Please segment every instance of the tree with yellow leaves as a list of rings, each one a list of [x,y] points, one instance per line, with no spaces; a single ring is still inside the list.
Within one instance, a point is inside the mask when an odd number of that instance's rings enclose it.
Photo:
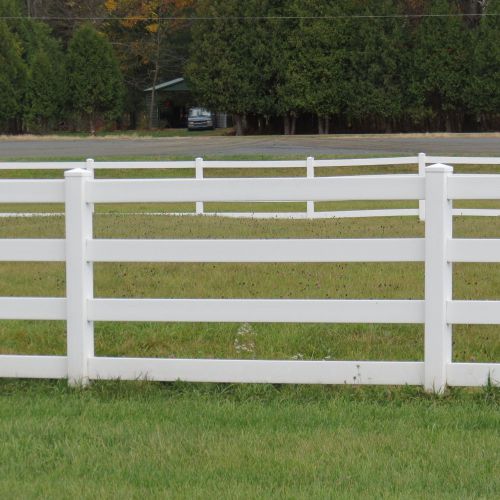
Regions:
[[[194,0],[105,0],[105,9],[118,18],[118,24],[114,26],[118,33],[117,38],[121,44],[122,52],[129,51],[123,59],[130,61],[130,70],[134,71],[132,67],[136,66],[139,74],[143,72],[144,66],[148,66],[149,85],[153,88],[149,114],[149,127],[152,128],[154,114],[156,93],[155,89],[162,72],[165,59],[165,50],[172,38],[188,24],[188,19]],[[129,39],[124,45],[123,39]]]

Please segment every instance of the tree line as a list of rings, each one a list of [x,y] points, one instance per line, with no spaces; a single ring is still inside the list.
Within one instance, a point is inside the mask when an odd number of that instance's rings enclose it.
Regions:
[[[338,0],[334,2],[315,0],[292,0],[284,2],[271,0],[202,0],[198,5],[198,15],[206,19],[193,25],[191,56],[186,71],[201,101],[214,109],[222,109],[236,116],[236,125],[242,133],[246,124],[261,130],[275,126],[276,117],[282,119],[284,133],[292,133],[300,126],[317,127],[317,132],[340,131],[443,130],[452,131],[493,129],[499,126],[500,100],[500,16],[499,0],[476,6],[484,8],[483,16],[465,16],[460,7],[471,9],[471,3],[442,0],[415,2],[392,0]]]
[[[283,132],[287,134],[306,132],[469,131],[498,130],[500,123],[500,0],[197,0],[0,0],[0,132],[45,132],[53,130],[94,130],[99,127],[132,128],[151,125],[154,108],[145,109],[144,88],[184,75],[192,91],[192,103],[233,114],[236,132]]]

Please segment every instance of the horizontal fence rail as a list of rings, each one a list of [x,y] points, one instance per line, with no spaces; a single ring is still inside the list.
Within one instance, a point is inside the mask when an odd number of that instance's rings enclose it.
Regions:
[[[457,239],[452,236],[452,199],[470,196],[481,199],[500,199],[500,175],[453,175],[451,166],[436,165],[427,167],[425,176],[409,175],[263,179],[228,179],[94,180],[92,169],[75,169],[67,172],[63,181],[25,181],[0,180],[0,203],[44,203],[65,202],[66,239],[3,239],[0,243],[0,261],[39,261],[66,262],[66,297],[0,297],[0,320],[58,320],[67,322],[67,356],[0,355],[0,377],[67,378],[71,384],[85,383],[92,379],[106,378],[227,382],[392,384],[423,385],[429,391],[442,392],[447,385],[477,386],[489,383],[500,384],[500,363],[452,363],[452,324],[500,324],[500,300],[452,300],[452,262],[500,262],[500,239]],[[266,200],[270,198],[281,200],[306,201],[310,200],[409,199],[426,201],[425,238],[321,239],[181,239],[153,240],[121,239],[93,239],[91,204],[121,202]],[[93,342],[93,325],[95,321],[322,323],[423,323],[425,331],[425,354],[422,362],[228,360],[121,358],[95,357]],[[248,299],[100,298],[93,295],[93,262],[326,262],[425,262],[425,297],[421,300]]]
[[[307,168],[307,160],[203,160],[203,169],[237,169],[242,168],[251,169]],[[196,169],[196,160],[182,161],[144,161],[93,161],[92,165],[95,170],[155,169]],[[394,165],[417,165],[419,161],[419,156],[410,156],[406,157],[369,158],[353,159],[318,159],[312,158],[312,166],[317,167],[377,166]],[[0,170],[65,170],[88,167],[88,163],[84,161],[60,161],[38,162],[0,162]],[[428,156],[422,153],[425,165],[440,163],[444,163],[452,165],[500,165],[500,157],[466,157],[444,156]]]
[[[401,239],[374,239],[290,239],[254,240],[249,239],[235,240],[202,240],[198,239],[180,240],[92,240],[87,243],[87,257],[93,262],[392,262],[424,261],[424,240],[411,238]]]
[[[2,239],[0,247],[0,261],[29,261],[33,262],[38,261],[56,262],[61,261],[65,261],[65,240],[59,239]]]
[[[320,201],[363,200],[418,200],[424,196],[424,179],[416,175],[398,176],[373,176],[305,179],[301,178],[227,179],[181,180],[177,179],[133,180],[94,180],[89,187],[88,201],[94,203],[180,202],[210,201],[221,202],[284,201],[304,201],[310,199]]]
[[[0,184],[0,199],[2,203],[64,203],[65,198],[64,181],[60,180],[3,180]]]
[[[236,322],[291,323],[423,323],[423,302],[416,300],[324,300],[246,299],[94,299],[88,303],[88,319],[96,321],[142,321],[209,322]]]

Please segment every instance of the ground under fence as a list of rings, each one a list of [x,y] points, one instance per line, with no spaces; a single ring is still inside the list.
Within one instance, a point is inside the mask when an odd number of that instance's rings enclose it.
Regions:
[[[0,261],[65,261],[67,297],[0,297],[0,319],[43,320],[65,320],[67,324],[67,356],[0,355],[0,377],[67,378],[71,384],[85,383],[92,379],[146,379],[169,381],[341,384],[403,384],[422,385],[429,391],[442,392],[446,386],[477,386],[500,383],[500,363],[452,363],[452,324],[500,324],[500,301],[458,301],[452,299],[452,262],[500,262],[500,239],[455,239],[452,235],[452,199],[500,199],[500,175],[454,175],[450,166],[436,165],[426,168],[425,176],[409,175],[260,179],[151,179],[94,180],[92,170],[76,169],[65,172],[65,180],[0,180],[0,203],[65,203],[66,239],[0,239]],[[171,240],[93,239],[92,203],[227,201],[264,201],[270,198],[290,201],[319,200],[425,200],[427,213],[424,238],[196,240]],[[417,362],[377,361],[300,361],[124,358],[95,357],[93,321],[365,323],[424,323],[424,360]],[[94,298],[92,262],[411,262],[425,262],[425,300],[376,300],[150,299]]]
[[[68,170],[78,168],[90,170],[121,170],[144,169],[152,170],[175,169],[194,169],[196,179],[203,180],[205,170],[210,169],[240,170],[251,169],[306,169],[306,178],[315,178],[319,168],[413,165],[420,176],[425,176],[425,169],[427,165],[439,163],[454,165],[500,165],[500,157],[466,157],[428,156],[423,152],[416,156],[380,158],[343,159],[317,159],[310,157],[303,160],[279,160],[275,161],[265,160],[260,161],[248,160],[219,160],[209,161],[199,158],[189,161],[95,161],[91,159],[79,162],[0,162],[0,170]],[[195,212],[169,212],[170,215],[201,215],[246,218],[309,219],[402,216],[418,216],[420,220],[425,220],[425,200],[419,200],[418,208],[392,208],[326,211],[317,209],[314,200],[305,200],[307,207],[305,212],[286,212],[282,211],[266,212],[221,212],[206,211],[203,201],[195,200]],[[500,216],[500,209],[492,208],[452,208],[453,216]],[[20,213],[2,213],[0,217],[20,217]],[[50,214],[31,213],[23,216],[46,216]],[[280,200],[269,198],[266,202],[280,202]],[[151,215],[165,215],[165,213],[154,213]]]

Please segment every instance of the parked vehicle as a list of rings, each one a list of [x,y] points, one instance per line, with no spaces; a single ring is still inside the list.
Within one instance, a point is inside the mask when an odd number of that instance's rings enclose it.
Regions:
[[[209,111],[203,108],[190,108],[188,114],[188,131],[208,129],[213,130],[215,127],[215,115]]]

